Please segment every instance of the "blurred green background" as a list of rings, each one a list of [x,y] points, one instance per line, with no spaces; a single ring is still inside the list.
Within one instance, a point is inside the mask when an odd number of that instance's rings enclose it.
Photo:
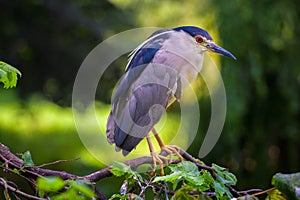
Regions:
[[[255,2],[250,0],[219,1],[213,0],[193,1],[160,1],[116,0],[104,1],[30,0],[26,1],[18,0],[8,1],[0,0],[0,25],[0,59],[18,68],[23,74],[16,88],[8,90],[0,89],[0,142],[6,144],[15,153],[30,150],[36,165],[61,159],[81,158],[69,163],[62,163],[49,167],[83,175],[105,167],[85,149],[76,131],[71,106],[72,89],[78,68],[88,53],[103,40],[120,32],[139,27],[173,27],[185,25],[193,25],[201,27],[209,31],[217,43],[229,50],[237,57],[237,62],[218,56],[214,56],[215,62],[219,65],[226,89],[227,101],[227,116],[222,135],[214,149],[202,160],[208,164],[213,162],[227,167],[238,176],[238,189],[269,187],[271,176],[276,172],[294,172],[300,170],[300,95],[300,37],[300,2],[296,0],[283,0],[279,1],[263,0]],[[114,85],[123,74],[127,59],[125,55],[113,63],[101,79],[101,90],[97,91],[96,100],[100,101],[106,115],[109,110],[110,99]],[[206,87],[202,84],[198,91],[201,119],[197,137],[187,151],[196,157],[207,129],[210,117],[210,100]],[[101,190],[109,195],[117,191],[121,184],[116,184],[115,179],[109,178],[100,182]],[[176,124],[179,116],[175,106],[170,112],[170,123]],[[200,76],[196,83],[203,83]]]

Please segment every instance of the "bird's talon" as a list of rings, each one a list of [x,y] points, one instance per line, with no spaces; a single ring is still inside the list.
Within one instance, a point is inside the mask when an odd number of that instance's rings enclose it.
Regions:
[[[156,153],[151,153],[151,154],[153,161],[153,170],[151,174],[151,175],[155,174],[157,166],[157,163],[159,163],[160,169],[160,175],[163,176],[164,174],[164,169],[163,171],[164,164],[163,166],[164,162],[167,167],[168,165],[168,159],[165,157]]]
[[[180,155],[180,151],[181,151],[180,147],[179,147],[175,145],[167,145],[169,146],[164,146],[160,149],[163,149],[161,150],[167,152],[170,156],[170,161],[169,161],[171,164],[172,160],[172,155],[173,153],[177,156],[179,157],[180,161],[183,161],[183,157]]]

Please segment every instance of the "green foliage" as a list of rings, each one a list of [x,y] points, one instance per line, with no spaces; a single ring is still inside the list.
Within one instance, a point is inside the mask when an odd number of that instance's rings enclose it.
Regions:
[[[221,197],[225,195],[231,198],[233,197],[231,193],[227,187],[226,186],[226,185],[230,185],[232,186],[236,185],[237,180],[234,174],[233,174],[226,170],[226,168],[221,167],[215,164],[212,164],[212,167],[215,171],[217,175],[215,182],[214,182],[216,194],[217,197]]]
[[[68,181],[68,185],[69,183],[70,187],[74,189],[74,191],[78,191],[78,193],[80,193],[87,197],[91,198],[95,197],[95,195],[93,191],[89,186],[88,188],[88,185],[92,184],[88,182],[83,180],[70,180],[72,181]]]
[[[239,184],[245,187],[268,187],[269,179],[278,169],[298,170],[300,161],[298,156],[300,136],[299,109],[300,105],[299,84],[299,51],[295,51],[300,46],[300,38],[297,36],[300,30],[299,21],[299,1],[295,0],[287,1],[274,1],[271,5],[269,0],[264,0],[254,3],[249,0],[236,0],[228,2],[212,0],[212,8],[215,12],[215,24],[218,28],[218,32],[223,46],[230,50],[237,58],[237,62],[232,62],[226,59],[222,59],[222,76],[226,88],[227,106],[226,122],[222,135],[223,140],[218,142],[222,148],[215,148],[210,155],[210,162],[217,160],[234,170],[235,174],[241,178]],[[241,157],[240,151],[244,152]]]
[[[176,165],[170,165],[169,168],[171,170],[171,174],[164,176],[156,177],[153,182],[163,181],[172,183],[174,191],[177,187],[177,184],[182,181],[186,184],[201,191],[205,191],[209,190],[213,182],[214,181],[212,177],[207,171],[201,172],[199,171],[197,166],[193,163],[188,161],[184,161]]]
[[[120,190],[120,194],[116,194],[111,197],[111,199],[119,197],[126,200],[128,197],[128,190],[135,194],[139,194],[139,196],[144,197],[145,186],[153,188],[162,188],[162,191],[158,192],[153,190],[154,195],[167,195],[170,189],[174,191],[173,199],[212,199],[204,192],[213,192],[215,197],[218,199],[229,199],[233,197],[227,186],[230,185],[235,185],[237,180],[234,175],[225,169],[215,164],[214,163],[212,169],[216,175],[215,180],[209,171],[202,169],[200,171],[196,164],[188,161],[184,161],[177,164],[172,164],[168,166],[168,173],[164,176],[159,176],[149,180],[142,177],[142,175],[130,169],[130,167],[122,163],[115,162],[111,171],[115,176],[125,176],[125,180]]]
[[[71,160],[80,157],[81,159],[79,160],[52,166],[52,168],[66,171],[77,174],[82,173],[82,174],[99,169],[104,166],[99,161],[90,154],[88,152],[81,142],[77,134],[73,117],[72,110],[73,109],[61,107],[53,103],[37,97],[32,97],[31,100],[24,103],[20,100],[14,98],[14,90],[4,90],[0,91],[0,108],[1,112],[0,119],[0,134],[1,142],[10,147],[13,152],[24,152],[24,150],[29,149],[34,159],[34,164],[45,163],[57,160]],[[108,107],[104,109],[108,111]]]
[[[113,164],[113,168],[109,171],[113,174],[118,177],[123,176],[124,176],[128,179],[133,178],[131,177],[137,178],[141,181],[143,181],[143,179],[141,175],[136,172],[132,170],[131,170],[130,166],[123,164],[125,163],[118,162],[114,162]]]
[[[268,196],[267,196],[266,200],[285,200],[287,199],[285,195],[277,189],[274,189],[268,192]]]
[[[74,199],[74,200],[89,199],[95,197],[93,190],[88,186],[91,184],[86,181],[82,180],[69,180],[65,181],[58,177],[43,177],[37,179],[37,188],[39,191],[39,195],[40,197],[44,197],[45,193],[50,196],[50,198],[55,200]]]
[[[57,177],[46,177],[44,178],[38,178],[37,181],[37,187],[39,191],[39,196],[42,197],[43,197],[45,192],[56,192],[62,189],[65,185],[65,183],[61,178]]]
[[[34,165],[31,155],[30,151],[27,151],[22,154],[22,159],[25,165],[25,166],[29,166],[30,167],[34,166]]]
[[[232,185],[232,186],[236,185],[237,181],[237,179],[235,175],[227,170],[228,169],[219,166],[215,164],[212,164],[212,168],[214,169],[217,174],[217,180],[223,184]]]
[[[272,179],[272,185],[274,185],[278,190],[284,194],[290,199],[300,199],[300,173],[288,174],[287,174],[278,173],[274,175]]]
[[[184,186],[177,190],[175,194],[174,195],[173,197],[172,195],[172,200],[182,200],[180,199],[189,200],[195,200],[199,199],[204,200],[210,200],[213,199],[209,197],[209,196],[201,194],[197,195],[198,196],[193,195],[192,191],[193,192],[196,192],[197,194],[197,190],[196,190],[189,186]]]
[[[0,83],[2,82],[4,84],[4,88],[8,89],[9,88],[15,87],[17,83],[18,77],[19,74],[21,77],[21,72],[17,69],[6,63],[2,61],[0,61]]]
[[[122,185],[120,189],[120,195],[115,194],[117,195],[111,197],[111,200],[120,196],[123,197],[120,199],[129,199],[133,198],[134,199],[138,199],[139,196],[135,197],[134,198],[135,194],[127,194],[128,190],[137,186],[136,184],[138,184],[141,186],[143,183],[145,186],[146,182],[145,184],[143,177],[139,173],[134,171],[128,166],[123,163],[118,162],[114,162],[113,164],[113,168],[109,171],[113,174],[118,177],[124,176],[126,178]]]

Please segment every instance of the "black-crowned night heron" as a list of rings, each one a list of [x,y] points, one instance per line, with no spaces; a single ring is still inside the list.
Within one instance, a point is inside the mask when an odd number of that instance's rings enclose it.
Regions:
[[[166,152],[170,155],[170,162],[172,159],[172,154],[175,154],[182,160],[179,147],[172,145],[165,145],[154,128],[155,124],[159,121],[165,109],[176,100],[180,100],[181,93],[184,88],[195,79],[202,67],[204,52],[208,51],[218,53],[233,59],[236,59],[231,53],[215,44],[208,32],[200,28],[192,26],[184,26],[171,29],[163,29],[155,32],[144,42],[131,53],[127,66],[125,75],[121,80],[112,100],[112,108],[107,123],[107,139],[110,144],[116,143],[116,151],[122,150],[124,157],[135,148],[142,139],[146,137],[154,164],[154,171],[158,162],[160,166],[161,174],[163,174],[163,162],[168,163],[168,159],[155,152],[149,135],[151,130],[162,150]]]

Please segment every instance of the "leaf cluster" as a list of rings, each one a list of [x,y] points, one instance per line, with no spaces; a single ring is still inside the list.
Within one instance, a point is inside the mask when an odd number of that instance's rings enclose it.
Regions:
[[[158,194],[153,185],[151,185],[151,181],[148,180],[143,177],[142,174],[132,170],[129,166],[119,162],[114,162],[112,166],[114,167],[109,171],[113,174],[118,177],[124,176],[125,178],[124,182],[120,188],[119,194],[115,194],[109,199],[125,199],[123,200],[132,199],[136,199],[141,200],[145,198],[145,192],[148,187],[151,187],[154,193],[158,195],[162,198],[162,194]]]
[[[19,74],[21,77],[21,72],[17,69],[6,63],[2,61],[0,61],[0,83],[1,81],[4,85],[3,87],[7,89],[10,88],[15,87],[17,83],[18,77]]]
[[[178,189],[178,183],[181,183],[181,187],[175,192],[174,198],[179,199],[183,197],[183,196],[188,199],[198,198],[199,199],[210,199],[209,195],[205,194],[212,194],[218,199],[227,199],[233,197],[226,185],[235,185],[237,181],[235,176],[224,168],[223,168],[213,163],[212,167],[216,173],[216,178],[214,178],[209,171],[203,169],[199,170],[197,166],[194,163],[187,161],[182,162],[177,165],[172,165],[169,167],[172,172],[168,175],[154,178],[154,182],[161,181],[171,182],[174,190]],[[211,193],[204,193],[209,192]]]
[[[118,197],[122,199],[128,199],[128,185],[134,187],[136,181],[140,182],[136,185],[151,185],[151,188],[156,188],[155,192],[156,191],[163,188],[163,191],[157,192],[153,195],[164,195],[168,198],[170,197],[173,199],[212,199],[212,197],[219,199],[229,199],[233,197],[227,185],[235,185],[237,181],[236,177],[225,169],[215,164],[211,165],[215,172],[214,176],[207,170],[198,168],[197,165],[192,162],[188,161],[184,161],[178,164],[172,164],[168,166],[168,173],[164,176],[158,176],[153,179],[147,180],[143,179],[140,174],[131,170],[130,167],[122,163],[115,162],[111,171],[115,176],[125,176],[126,179],[120,190],[120,194],[115,194],[112,198]],[[131,195],[134,189],[132,189],[130,193]],[[137,195],[139,193],[134,193]]]
[[[272,179],[272,185],[276,187],[267,190],[253,189],[242,191],[236,191],[233,187],[237,182],[235,175],[230,172],[225,168],[214,164],[208,166],[201,162],[195,159],[189,159],[193,161],[174,162],[175,164],[171,164],[165,168],[166,176],[150,176],[146,173],[136,172],[129,166],[124,163],[115,162],[113,165],[99,171],[101,176],[105,173],[105,177],[113,175],[117,177],[124,177],[124,181],[118,194],[114,194],[110,199],[174,199],[189,199],[194,200],[196,199],[247,200],[251,199],[258,200],[258,196],[264,195],[266,200],[277,199],[277,200],[296,199],[300,199],[300,173],[288,174],[276,173]],[[77,176],[63,172],[63,175],[57,171],[50,170],[51,172],[47,171],[40,171],[40,176],[34,172],[34,176],[38,177],[34,185],[38,192],[35,194],[42,198],[55,199],[53,200],[62,199],[84,199],[107,198],[92,184],[100,180],[94,177],[98,172],[83,176]],[[44,170],[40,166],[36,166],[29,151],[22,153],[22,161],[10,152],[6,146],[3,144],[1,150],[3,155],[8,155],[3,159],[6,163],[4,169],[6,170],[10,164],[16,168],[8,170],[24,177],[25,174],[29,174],[36,169]],[[19,190],[13,185],[5,179],[1,178],[0,182],[5,188],[5,194],[9,200],[8,190],[26,197],[35,197]],[[64,177],[63,179],[58,177]]]
[[[92,184],[87,181],[83,180],[67,180],[65,181],[58,177],[41,177],[37,179],[37,188],[39,192],[39,197],[43,197],[47,196],[54,200],[62,200],[69,199],[78,200],[91,199],[95,197],[95,195],[91,187],[89,186]]]
[[[90,199],[96,196],[91,188],[91,183],[85,180],[64,180],[59,177],[51,176],[47,176],[49,177],[38,177],[36,185],[38,192],[39,197],[43,197],[48,196],[52,199],[55,200],[63,200],[67,199],[82,200],[89,198]],[[30,151],[27,151],[22,154],[22,159],[24,163],[24,167],[33,167],[35,166],[33,161],[32,158]]]
[[[237,192],[231,187],[236,185],[237,181],[236,176],[225,168],[212,163],[212,166],[200,167],[194,163],[189,161],[184,161],[177,164],[171,164],[165,169],[166,175],[164,176],[157,176],[148,180],[139,173],[134,171],[128,166],[122,163],[115,162],[111,171],[116,177],[124,176],[125,178],[124,182],[120,189],[120,194],[114,194],[110,199],[146,199],[143,190],[147,187],[151,187],[154,195],[154,199],[168,199],[170,198],[174,200],[180,199],[193,200],[201,199],[208,200],[214,199],[227,200],[250,200],[248,199],[258,200],[257,196],[264,195],[266,200],[276,199],[280,200],[293,199],[300,199],[300,173],[288,174],[284,174],[278,173],[273,176],[272,181],[272,185],[276,187],[263,191],[257,191],[251,195],[247,192]],[[234,190],[235,195],[231,194]],[[136,189],[138,185],[139,190]]]

